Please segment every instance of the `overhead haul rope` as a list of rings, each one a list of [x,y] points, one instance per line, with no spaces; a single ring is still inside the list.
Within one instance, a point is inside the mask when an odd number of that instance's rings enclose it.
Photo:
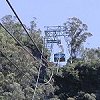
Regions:
[[[48,65],[47,59],[44,56],[41,52],[37,45],[31,37],[20,19],[14,9],[10,3],[9,0],[6,0],[6,1],[9,6],[22,26],[25,31],[29,37],[31,41],[33,42],[34,45],[36,46],[36,47],[42,56],[43,57],[42,60],[45,61],[47,64]],[[44,59],[43,58],[44,58]]]
[[[48,61],[47,60],[41,52],[41,51],[38,47],[37,45],[31,37],[23,24],[17,14],[12,6],[9,1],[10,0],[6,0],[7,3],[15,15],[18,20],[25,31],[29,37],[32,42],[36,47],[42,56],[43,57],[42,60],[46,62],[47,66],[48,65]],[[24,49],[20,43],[20,45],[21,47],[31,55],[29,56],[33,56],[34,59],[37,60],[25,47]],[[53,75],[54,74],[52,74],[48,82],[45,83],[48,84],[51,79]],[[43,63],[39,62],[41,64],[46,67]],[[37,75],[40,75],[40,71],[39,74]],[[39,69],[41,69],[40,67]],[[37,80],[38,80],[38,79],[37,78]]]
[[[12,6],[9,1],[10,0],[6,0],[6,1],[10,8],[13,12],[18,20],[25,31],[32,42],[36,47],[42,56],[44,61],[48,64],[48,62],[46,58],[44,56],[39,48],[35,42],[31,37],[27,30],[20,19]]]

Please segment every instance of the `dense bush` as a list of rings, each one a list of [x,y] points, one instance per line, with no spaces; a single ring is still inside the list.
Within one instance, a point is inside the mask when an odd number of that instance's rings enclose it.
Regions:
[[[66,98],[70,97],[77,97],[78,95],[78,98],[76,99],[76,98],[74,99],[76,100],[95,100],[95,96],[94,99],[89,99],[94,97],[91,96],[91,93],[94,93],[96,96],[97,91],[99,91],[100,87],[99,85],[100,81],[100,62],[96,61],[92,62],[87,62],[79,61],[77,62],[76,62],[72,64],[67,65],[63,68],[62,69],[61,67],[62,73],[61,75],[58,75],[54,77],[55,81],[54,83],[56,87],[55,92],[56,96],[57,94],[61,100],[66,100]],[[80,91],[84,91],[82,92],[80,94]],[[79,99],[78,99],[79,97],[83,99]],[[88,98],[86,99],[83,98]]]

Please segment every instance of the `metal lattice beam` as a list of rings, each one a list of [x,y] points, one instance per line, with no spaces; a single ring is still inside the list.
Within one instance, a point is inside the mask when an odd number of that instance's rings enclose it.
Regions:
[[[53,46],[52,45],[53,43],[60,44],[61,44],[61,40],[59,40],[59,36],[60,38],[62,36],[67,37],[66,30],[65,26],[45,26],[45,32],[44,30],[45,34],[45,40],[46,48],[48,48],[48,50],[52,51]]]

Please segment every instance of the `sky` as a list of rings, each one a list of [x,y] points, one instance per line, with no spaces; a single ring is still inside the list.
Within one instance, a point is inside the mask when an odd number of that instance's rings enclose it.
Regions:
[[[66,22],[68,18],[75,17],[79,18],[83,23],[87,24],[88,28],[88,31],[92,33],[93,35],[92,37],[88,38],[86,43],[85,44],[86,46],[96,48],[100,46],[100,27],[99,29],[100,23],[100,19],[99,21],[100,15],[99,11],[100,9],[100,0],[9,0],[12,5],[17,13],[24,24],[29,25],[30,21],[34,19],[34,17],[36,17],[36,21],[38,28],[40,28],[42,30],[42,34],[44,34],[43,29],[44,31],[44,26],[62,25]],[[14,15],[9,7],[6,2],[6,0],[0,0],[0,18],[1,18],[6,15],[10,15],[8,14]]]

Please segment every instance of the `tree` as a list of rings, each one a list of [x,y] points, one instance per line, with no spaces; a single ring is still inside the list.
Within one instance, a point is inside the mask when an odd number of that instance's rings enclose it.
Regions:
[[[60,99],[61,100],[67,100],[65,99],[71,100],[69,99],[74,100],[99,100],[100,98],[100,85],[99,87],[100,81],[100,59],[99,61],[95,60],[91,62],[87,62],[81,61],[75,62],[71,64],[67,65],[64,67],[59,70],[61,70],[61,74],[57,75],[54,75],[54,81],[55,91],[55,95],[57,95]],[[70,97],[72,98],[69,98]]]
[[[7,15],[5,16],[1,19],[2,23],[8,31],[12,34],[21,42],[22,41],[25,34],[24,35],[24,30],[20,24],[17,20],[15,16],[14,18],[12,15]]]
[[[77,58],[79,51],[84,41],[85,42],[87,38],[88,37],[92,36],[92,34],[88,32],[87,33],[88,28],[87,25],[82,23],[82,21],[75,17],[72,18],[69,18],[67,22],[65,23],[64,24],[66,31],[66,35],[69,37],[66,38],[66,42],[67,40],[69,50],[71,62],[72,62],[73,59]]]
[[[100,60],[100,48],[99,47],[97,48],[86,48],[83,52],[81,57],[85,62],[97,60]]]
[[[37,50],[37,49],[33,43],[32,45],[31,39],[30,41],[28,37],[25,33],[22,27],[18,21],[12,19],[15,18],[10,15],[7,16],[4,16],[2,19],[2,23],[10,33],[16,37],[30,52],[31,53],[38,59],[38,61],[34,60],[27,52],[23,50],[21,46],[17,43],[16,42],[0,25],[0,100],[32,100],[32,98],[35,86],[38,73],[38,70],[40,66],[39,61],[40,63],[40,60],[37,54],[39,53]],[[53,92],[53,90],[50,90],[51,89],[50,85],[46,86],[44,84],[44,89],[38,89],[37,88],[36,95],[37,96],[36,98],[40,98],[43,100],[44,100],[44,97],[49,99],[54,97],[51,92]],[[41,50],[42,47],[46,50],[43,46],[42,43],[43,40],[40,34],[40,30],[36,29],[37,28],[32,27],[32,31],[30,30],[28,30],[28,31],[32,38],[36,43],[40,50]],[[17,67],[16,67],[10,62],[6,59],[4,55],[12,61]],[[49,79],[50,74],[51,74],[49,69],[47,75]],[[47,97],[45,96],[46,92],[48,94]],[[44,52],[44,55],[48,54],[46,53],[48,52]],[[45,80],[47,80],[47,77],[45,77]],[[37,84],[39,85],[43,84],[41,83]],[[47,88],[48,88],[50,89],[48,90]],[[41,90],[42,90],[42,94],[41,91]],[[33,24],[32,22],[31,24]],[[38,100],[40,99],[36,99]]]

